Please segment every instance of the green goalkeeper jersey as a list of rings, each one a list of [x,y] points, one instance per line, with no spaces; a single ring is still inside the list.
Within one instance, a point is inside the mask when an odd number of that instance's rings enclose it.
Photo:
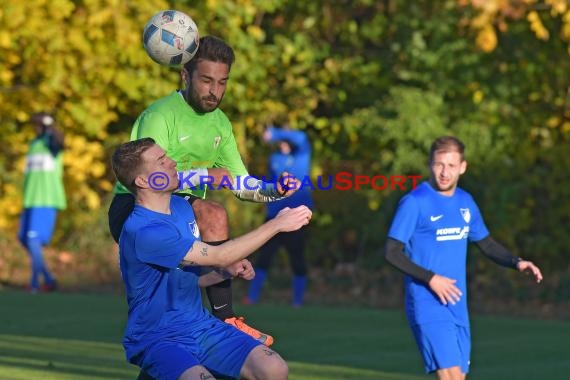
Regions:
[[[135,140],[147,137],[153,138],[159,146],[163,148],[168,156],[176,161],[178,172],[199,168],[210,168],[214,167],[225,168],[234,176],[246,176],[248,173],[239,153],[233,132],[231,123],[225,114],[218,108],[212,112],[204,113],[197,113],[186,102],[179,92],[175,92],[151,104],[135,121],[130,138]],[[205,197],[205,189],[185,189],[178,192],[201,197]],[[127,189],[121,184],[117,183],[114,193],[128,193]]]

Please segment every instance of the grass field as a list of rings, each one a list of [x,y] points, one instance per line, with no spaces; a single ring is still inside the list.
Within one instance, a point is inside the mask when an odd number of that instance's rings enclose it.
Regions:
[[[29,295],[22,292],[0,290],[0,380],[77,380],[134,379],[138,371],[125,361],[120,343],[126,312],[125,300],[119,295],[67,294]],[[309,307],[294,309],[281,305],[262,305],[253,307],[239,306],[240,311],[254,321],[256,326],[274,334],[276,341],[273,347],[289,362],[291,380],[325,380],[348,379],[407,380],[432,378],[423,374],[421,363],[402,313],[395,311]],[[570,371],[570,322],[523,320],[487,317],[474,317],[472,327],[474,338],[470,380],[525,379],[568,379]]]

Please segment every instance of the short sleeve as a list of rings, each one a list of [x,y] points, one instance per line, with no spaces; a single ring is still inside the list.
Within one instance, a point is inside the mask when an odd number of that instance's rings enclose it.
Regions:
[[[391,226],[388,235],[391,238],[399,241],[405,244],[407,244],[411,238],[416,228],[419,218],[420,210],[416,198],[410,195],[406,195],[402,199],[399,204]]]
[[[173,268],[177,267],[190,249],[194,242],[193,237],[182,236],[178,230],[173,226],[167,223],[161,222],[156,222],[148,225],[137,231],[135,239],[135,251],[138,259],[143,262],[169,268]]]
[[[472,207],[473,211],[472,218],[469,229],[469,235],[468,237],[470,242],[476,242],[481,240],[485,238],[490,234],[485,224],[482,216],[478,207],[476,203],[472,199]]]

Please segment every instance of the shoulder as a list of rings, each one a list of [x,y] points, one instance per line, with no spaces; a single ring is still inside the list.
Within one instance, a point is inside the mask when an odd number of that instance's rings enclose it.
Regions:
[[[194,219],[195,218],[192,207],[185,198],[180,196],[175,195],[171,195],[171,209],[172,209],[184,215],[187,215],[187,219],[188,218]]]
[[[430,198],[434,195],[434,191],[431,187],[427,182],[423,182],[405,196],[412,199],[416,202],[418,202],[418,203]]]
[[[171,195],[171,208],[173,208],[177,210],[192,210],[192,207],[185,198],[180,196],[175,195]]]
[[[463,189],[459,187],[457,187],[456,190],[456,196],[457,196],[461,199],[476,204],[476,203],[473,197],[470,193]]]
[[[169,94],[158,99],[151,103],[147,108],[147,110],[149,110],[155,108],[160,108],[170,106],[173,104],[179,103],[182,99],[180,95],[177,91],[174,91]]]

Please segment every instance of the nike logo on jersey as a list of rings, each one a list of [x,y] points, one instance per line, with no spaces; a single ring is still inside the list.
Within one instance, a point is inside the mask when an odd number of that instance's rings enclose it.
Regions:
[[[183,136],[179,138],[179,142],[181,142],[186,140],[191,137],[189,136]]]
[[[443,214],[436,216],[430,216],[430,220],[433,222],[435,222],[443,217]]]
[[[213,304],[213,309],[215,310],[219,310],[224,307],[228,305],[226,304],[220,306],[214,305]]]

